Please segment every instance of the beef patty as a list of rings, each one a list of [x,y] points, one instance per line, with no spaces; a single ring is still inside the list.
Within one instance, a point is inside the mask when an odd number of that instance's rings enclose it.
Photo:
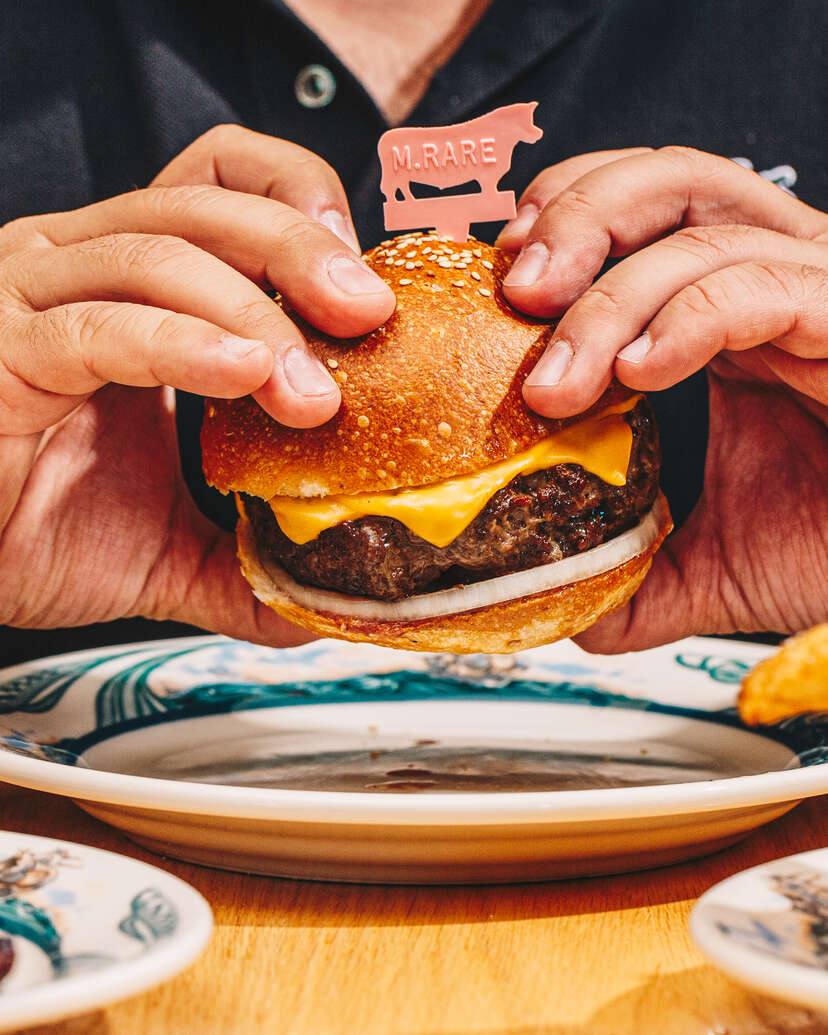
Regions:
[[[347,594],[391,601],[448,585],[472,582],[552,562],[597,546],[635,525],[654,502],[658,488],[659,452],[657,430],[648,405],[643,399],[625,417],[634,432],[626,485],[612,486],[575,464],[564,464],[516,478],[493,495],[485,507],[457,538],[443,549],[426,542],[392,517],[367,516],[326,529],[316,539],[299,546],[284,535],[266,501],[244,495],[245,510],[254,528],[260,555],[279,564],[301,583]]]

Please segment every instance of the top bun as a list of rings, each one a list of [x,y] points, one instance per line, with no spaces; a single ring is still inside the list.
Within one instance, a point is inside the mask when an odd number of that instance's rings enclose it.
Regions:
[[[545,419],[532,412],[521,398],[522,383],[546,345],[552,327],[517,312],[504,300],[500,286],[513,260],[505,252],[472,239],[462,244],[429,234],[409,233],[381,244],[364,255],[369,266],[389,283],[397,298],[396,310],[384,324],[364,337],[344,340],[326,336],[297,319],[312,348],[329,369],[341,388],[342,404],[336,415],[319,428],[296,430],[277,423],[251,398],[207,401],[202,432],[203,465],[208,481],[223,492],[240,491],[266,500],[275,495],[302,497],[387,490],[429,484],[474,471],[508,458],[584,415],[564,420]],[[628,393],[616,384],[593,408]]]

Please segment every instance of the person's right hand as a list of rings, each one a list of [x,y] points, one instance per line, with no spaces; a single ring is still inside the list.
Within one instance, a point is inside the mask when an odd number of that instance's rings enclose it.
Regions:
[[[300,332],[262,288],[273,284],[296,312],[324,331],[344,337],[363,334],[382,323],[395,308],[394,294],[361,260],[343,188],[330,166],[301,147],[234,127],[219,127],[198,140],[163,170],[152,186],[75,211],[18,219],[0,231],[0,623],[46,627],[87,623],[135,614],[177,619],[246,638],[278,642],[303,636],[256,603],[238,571],[232,537],[218,531],[196,510],[185,488],[178,463],[171,388],[229,399],[251,393],[276,420],[299,428],[319,425],[334,415],[340,403],[339,388],[306,344]]]

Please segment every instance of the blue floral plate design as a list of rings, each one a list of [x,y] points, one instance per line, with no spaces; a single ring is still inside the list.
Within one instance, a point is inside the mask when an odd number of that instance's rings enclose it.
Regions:
[[[215,637],[196,637],[65,655],[0,672],[0,779],[64,794],[150,848],[208,865],[318,879],[428,882],[533,879],[655,866],[722,847],[809,795],[828,791],[828,716],[810,715],[756,731],[742,726],[733,706],[741,677],[770,650],[759,645],[698,638],[634,655],[599,659],[567,641],[508,657],[421,655],[329,640],[281,651]]]
[[[212,913],[203,898],[183,881],[141,862],[87,846],[0,830],[0,1031],[9,1031],[91,1010],[142,991],[179,973],[201,953],[212,931]]]
[[[823,1011],[828,1010],[828,849],[820,849],[772,861],[737,874],[715,886],[702,896],[691,915],[691,932],[700,949],[717,965],[735,979],[761,992]]]

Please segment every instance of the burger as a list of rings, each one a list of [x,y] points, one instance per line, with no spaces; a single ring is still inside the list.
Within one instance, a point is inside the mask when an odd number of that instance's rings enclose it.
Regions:
[[[364,256],[369,266],[391,285],[398,302],[387,322],[361,339],[337,340],[301,324],[310,344],[340,385],[343,405],[321,428],[297,430],[278,424],[251,398],[206,401],[202,433],[203,464],[207,480],[222,492],[236,494],[238,551],[242,569],[257,597],[289,620],[321,635],[415,650],[507,653],[573,635],[624,603],[634,594],[671,525],[668,508],[658,489],[659,453],[657,430],[646,399],[614,381],[590,410],[565,420],[542,418],[523,403],[522,384],[549,340],[552,326],[518,313],[505,300],[500,287],[512,261],[506,253],[474,240],[459,243],[431,234],[412,233],[384,242]]]

